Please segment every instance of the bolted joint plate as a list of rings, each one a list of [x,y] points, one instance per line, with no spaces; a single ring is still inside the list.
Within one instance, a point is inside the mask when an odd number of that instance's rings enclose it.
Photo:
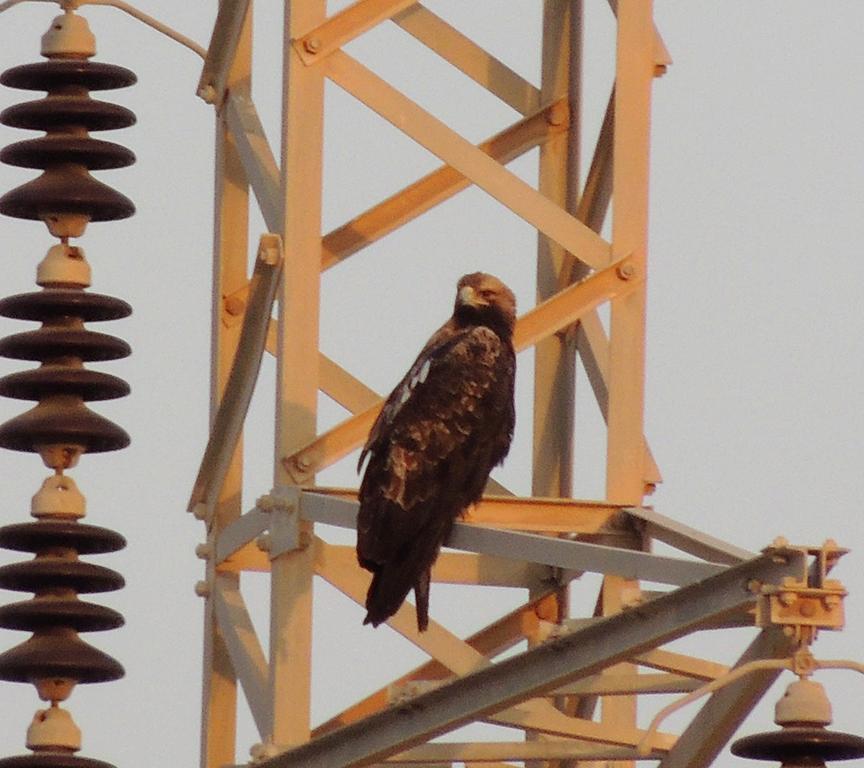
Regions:
[[[786,576],[780,584],[760,585],[756,607],[756,625],[762,627],[774,626],[807,627],[816,629],[835,630],[843,629],[845,618],[843,600],[848,593],[840,581],[826,578],[826,563],[834,564],[847,550],[840,549],[832,542],[827,542],[822,548],[802,547],[790,547],[782,540],[779,545],[766,549],[766,554],[794,549],[807,555],[807,566],[799,576]]]
[[[278,486],[271,493],[259,499],[256,506],[269,513],[270,519],[265,550],[271,560],[285,553],[306,548],[309,544],[309,538],[301,528],[299,511],[301,492],[297,486]]]

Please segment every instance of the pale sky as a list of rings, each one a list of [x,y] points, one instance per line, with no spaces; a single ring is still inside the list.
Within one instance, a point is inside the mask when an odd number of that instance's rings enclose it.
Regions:
[[[649,501],[659,512],[755,551],[782,534],[795,544],[819,545],[828,537],[853,550],[833,573],[849,590],[846,631],[822,636],[814,649],[818,658],[862,658],[864,576],[859,492],[864,454],[862,320],[864,149],[861,139],[864,6],[857,0],[814,3],[801,0],[655,0],[655,20],[675,63],[655,84],[653,111],[646,431],[665,482]],[[127,589],[94,598],[126,615],[126,628],[85,638],[123,662],[128,676],[118,683],[78,687],[67,705],[84,733],[83,755],[129,768],[198,763],[202,602],[192,591],[204,568],[193,554],[204,527],[184,511],[207,436],[213,110],[194,96],[201,66],[197,56],[112,8],[85,8],[98,45],[97,60],[123,65],[138,73],[138,86],[101,95],[136,111],[139,125],[103,137],[129,146],[139,158],[135,166],[99,176],[135,200],[139,213],[131,220],[92,225],[81,243],[94,270],[93,290],[124,298],[135,308],[132,318],[96,327],[130,342],[133,358],[92,366],[128,379],[132,396],[92,407],[118,422],[133,436],[129,450],[84,458],[72,475],[88,499],[88,522],[119,530],[130,542],[121,554],[89,558],[123,572]],[[323,277],[322,350],[383,394],[392,387],[431,331],[449,314],[455,282],[462,273],[480,269],[496,273],[514,288],[523,312],[532,306],[535,232],[481,192],[472,189],[329,272]],[[327,92],[324,227],[328,231],[439,163],[332,85]],[[413,665],[420,656],[387,629],[360,628],[361,609],[322,588],[316,633],[314,714],[317,721]],[[348,50],[474,142],[496,133],[516,117],[389,24]],[[428,5],[535,84],[539,76],[540,0],[429,0]],[[280,30],[276,2],[259,2],[254,97],[278,152]],[[587,0],[589,15],[585,142],[589,155],[608,93],[612,26],[605,0]],[[271,485],[273,360],[263,366],[247,434],[246,509]],[[5,295],[34,290],[35,267],[53,241],[41,225],[4,218],[0,223]],[[0,69],[39,59],[39,39],[57,8],[41,3],[16,7],[0,15]],[[28,521],[29,499],[47,472],[35,456],[3,451],[2,524]],[[597,409],[587,400],[579,404],[575,495],[588,499],[603,491]],[[40,704],[31,686],[0,683],[0,756],[24,753],[25,728]],[[519,422],[512,455],[496,477],[521,495],[528,492],[531,357],[520,355]],[[206,46],[217,4],[140,0],[137,6]],[[861,679],[850,672],[819,675],[834,703],[835,729],[860,732]],[[462,632],[481,622],[472,591],[433,586],[432,610]],[[740,631],[699,639],[697,647],[718,661],[734,661],[750,637]],[[771,709],[791,677],[782,677],[738,735],[772,728]],[[355,485],[353,456],[320,476],[321,484]],[[2,192],[33,177],[29,170],[1,167]],[[263,579],[249,578],[249,603],[264,606]],[[3,88],[0,108],[38,96]],[[512,164],[525,179],[535,178],[534,154]],[[337,407],[322,401],[321,427],[343,418]],[[242,722],[238,762],[253,739],[248,717]],[[0,418],[10,418],[30,406],[3,399]],[[1,128],[0,146],[24,138],[27,132]],[[2,336],[24,330],[27,324],[3,319]],[[726,753],[716,765],[748,765]],[[6,631],[0,649],[25,637]],[[2,374],[29,366],[3,360]],[[265,230],[256,214],[251,239]],[[581,593],[593,601],[593,581]]]

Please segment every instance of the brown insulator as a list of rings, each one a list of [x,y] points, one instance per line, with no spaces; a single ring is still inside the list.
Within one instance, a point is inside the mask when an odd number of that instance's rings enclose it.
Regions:
[[[44,136],[25,139],[0,150],[0,163],[43,170],[42,174],[0,197],[0,213],[20,218],[42,220],[61,242],[51,247],[36,271],[40,291],[0,299],[0,316],[42,323],[41,327],[0,339],[0,356],[38,362],[40,367],[0,377],[0,395],[38,402],[31,410],[0,425],[0,447],[40,453],[44,463],[55,471],[33,498],[30,512],[38,521],[0,527],[0,548],[35,553],[32,560],[0,566],[0,588],[34,593],[32,598],[0,607],[0,627],[34,634],[0,655],[0,679],[34,684],[40,698],[52,707],[37,713],[27,733],[27,746],[34,754],[0,759],[0,768],[114,768],[109,763],[73,755],[81,746],[80,731],[57,702],[65,701],[77,684],[110,681],[125,675],[119,662],[81,639],[78,633],[110,630],[123,625],[123,617],[115,610],[80,599],[79,594],[112,591],[124,586],[123,576],[109,568],[81,561],[78,556],[118,551],[126,545],[122,536],[107,529],[78,523],[85,513],[84,499],[71,479],[63,474],[82,454],[120,449],[130,442],[125,430],[86,408],[85,401],[112,399],[129,393],[129,385],[117,377],[83,368],[86,362],[121,359],[131,353],[123,339],[84,328],[85,323],[120,319],[132,313],[127,302],[84,290],[91,285],[91,272],[81,249],[68,241],[83,234],[89,222],[126,218],[134,213],[133,202],[89,173],[125,167],[135,162],[134,153],[117,143],[92,138],[88,132],[122,128],[135,124],[134,114],[126,108],[91,98],[88,92],[130,86],[137,79],[128,69],[87,61],[96,49],[86,22],[67,7],[42,39],[42,54],[51,60],[17,67],[0,74],[2,85],[48,93],[45,97],[6,108],[0,114],[0,124],[45,132]]]
[[[106,528],[65,520],[44,520],[42,521],[7,525],[0,528],[0,547],[16,551],[37,552],[53,548],[73,549],[80,554],[99,554],[119,551],[126,546],[125,538],[116,532]]]
[[[103,631],[117,628],[125,624],[122,615],[110,608],[81,600],[50,594],[46,594],[27,600],[0,606],[0,627],[10,629],[34,632],[43,631],[59,626],[68,627],[77,632]]]
[[[31,63],[13,67],[0,74],[0,84],[17,89],[56,92],[76,86],[86,91],[103,90],[112,90],[131,86],[137,82],[137,78],[133,72],[121,66],[75,59],[54,59],[49,61]]]
[[[114,376],[81,368],[72,368],[67,366],[46,364],[39,368],[10,374],[0,379],[0,396],[28,400],[40,400],[51,395],[72,395],[87,401],[112,399],[122,397],[129,394],[129,385],[123,380]]]
[[[41,452],[44,446],[66,444],[76,446],[73,453],[110,451],[125,447],[130,440],[122,428],[87,408],[83,401],[119,397],[129,393],[128,385],[119,378],[83,369],[82,362],[120,359],[131,354],[128,344],[117,337],[84,329],[82,322],[112,320],[128,316],[132,309],[122,300],[76,288],[47,287],[41,291],[11,296],[0,300],[0,315],[16,319],[44,321],[41,328],[16,334],[0,339],[0,356],[43,362],[39,369],[9,375],[0,380],[0,395],[40,401],[36,407],[0,426],[0,446],[15,450]]]
[[[134,154],[120,145],[90,138],[87,132],[128,126],[134,123],[134,115],[128,110],[91,99],[87,91],[125,87],[135,82],[135,76],[124,68],[77,59],[53,59],[48,61],[14,67],[0,75],[0,82],[11,87],[48,92],[46,98],[5,109],[0,116],[0,123],[46,131],[46,136],[17,142],[0,151],[0,161],[16,166],[44,169],[41,176],[0,196],[0,212],[13,217],[45,221],[56,236],[80,236],[87,222],[121,219],[134,214],[134,206],[130,200],[115,190],[90,176],[89,171],[124,167],[135,162]]]
[[[47,170],[38,178],[14,189],[0,197],[0,213],[17,218],[45,221],[50,224],[65,215],[80,215],[91,221],[104,221],[122,219],[132,216],[135,211],[134,204],[123,195],[105,184],[94,179],[83,169],[77,166],[67,166]],[[67,236],[81,236],[83,229],[70,232]],[[61,237],[65,234],[59,231],[54,233]]]
[[[121,145],[111,142],[65,135],[61,134],[16,142],[0,150],[0,162],[13,166],[31,168],[44,168],[67,163],[80,165],[90,170],[102,170],[119,168],[131,165],[135,162],[135,156],[131,151]]]
[[[822,767],[826,761],[854,759],[864,757],[864,738],[852,734],[830,731],[822,727],[814,726],[802,726],[800,727],[785,727],[781,730],[756,734],[739,739],[731,745],[731,753],[737,756],[759,760],[779,761],[782,765]]]
[[[108,655],[80,639],[73,630],[55,632],[36,633],[26,641],[0,655],[0,679],[12,682],[31,682],[48,678],[73,680],[77,683],[94,683],[111,681],[123,677],[124,670],[121,664]]]
[[[102,361],[120,359],[129,356],[131,350],[126,342],[116,337],[86,330],[69,329],[62,326],[46,326],[38,330],[19,333],[0,339],[0,356],[14,359],[46,361],[62,358],[73,357],[83,361]]]
[[[52,318],[75,317],[84,322],[116,320],[130,316],[132,309],[128,303],[118,298],[76,289],[64,288],[47,288],[41,291],[10,296],[0,299],[0,316],[24,320],[45,321]]]
[[[89,409],[79,400],[73,397],[50,397],[42,401],[34,408],[0,425],[0,446],[11,450],[41,453],[44,446],[65,445],[77,447],[85,453],[95,453],[119,450],[129,445],[130,439],[125,430]]]
[[[15,128],[30,129],[50,131],[74,126],[89,131],[120,129],[134,125],[136,121],[134,114],[128,109],[119,105],[77,96],[64,96],[60,95],[13,105],[0,112],[0,123]]]
[[[112,764],[99,760],[75,756],[71,752],[55,751],[49,751],[25,755],[9,757],[0,759],[0,768],[116,768]]]
[[[62,588],[80,593],[95,593],[119,590],[124,586],[123,577],[114,570],[95,564],[46,555],[41,555],[29,561],[8,564],[0,567],[0,587],[11,590],[37,593],[54,588]]]

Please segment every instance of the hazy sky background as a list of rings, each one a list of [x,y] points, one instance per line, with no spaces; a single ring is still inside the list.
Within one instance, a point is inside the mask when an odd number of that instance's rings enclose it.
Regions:
[[[655,0],[656,21],[675,62],[654,87],[646,430],[665,481],[650,500],[659,512],[756,551],[782,534],[795,544],[819,545],[828,537],[854,550],[833,573],[849,588],[846,631],[822,636],[814,649],[820,658],[861,658],[864,580],[860,502],[864,433],[862,331],[864,147],[861,140],[864,7],[859,0],[814,3],[803,0]],[[135,768],[158,764],[188,766],[198,761],[202,601],[192,591],[204,568],[193,554],[204,527],[183,511],[207,437],[213,110],[194,96],[201,63],[197,56],[112,8],[84,8],[98,41],[98,58],[136,71],[139,85],[103,95],[137,112],[138,126],[103,136],[134,149],[138,165],[99,176],[135,200],[138,215],[127,221],[92,225],[81,242],[93,267],[93,290],[125,298],[135,307],[133,317],[93,328],[125,338],[135,351],[129,360],[94,366],[130,380],[133,396],[93,407],[128,429],[134,444],[123,452],[86,457],[72,474],[88,499],[88,522],[122,531],[130,547],[117,555],[89,558],[122,571],[128,588],[96,599],[125,613],[126,628],[85,637],[118,658],[128,671],[121,683],[79,687],[67,705],[84,733],[84,755]],[[536,233],[483,193],[472,189],[327,273],[323,279],[322,350],[383,394],[395,383],[429,333],[449,314],[456,278],[478,268],[496,273],[514,287],[523,312],[533,304]],[[324,228],[327,232],[439,163],[335,86],[327,86]],[[416,663],[420,656],[387,629],[359,628],[363,612],[328,588],[317,587],[315,716],[318,721]],[[348,50],[473,141],[480,141],[517,119],[511,112],[388,23]],[[526,77],[539,82],[540,0],[429,1],[428,5]],[[605,0],[589,0],[584,174],[608,94],[614,29]],[[278,153],[280,2],[259,0],[254,96]],[[35,267],[53,241],[41,225],[2,218],[3,295],[34,290]],[[248,427],[247,508],[271,486],[273,360],[266,360]],[[39,39],[57,11],[53,5],[27,3],[0,15],[0,69],[39,59]],[[438,586],[433,589],[432,613],[462,632],[482,624],[516,598]],[[27,521],[30,499],[47,472],[35,456],[2,452],[2,523]],[[575,495],[589,499],[603,493],[602,453],[596,406],[580,400]],[[39,703],[30,685],[0,685],[0,756],[23,753],[25,729]],[[519,494],[528,493],[531,357],[520,355],[519,422],[513,453],[497,477]],[[206,46],[217,4],[142,0],[138,6]],[[834,705],[836,729],[859,732],[863,680],[852,673],[821,673]],[[712,658],[732,662],[753,633],[735,631],[693,641]],[[771,728],[771,708],[791,677],[783,677],[740,733]],[[319,477],[321,484],[354,485],[353,456]],[[0,167],[3,192],[34,177],[30,171]],[[528,181],[536,178],[535,153],[511,165]],[[263,578],[248,578],[250,605],[263,606]],[[321,428],[342,419],[340,410],[322,398]],[[30,406],[22,401],[2,400],[0,418],[10,418]],[[2,89],[0,108],[39,95]],[[593,601],[596,583],[587,577],[575,600]],[[0,146],[24,138],[27,132],[1,128]],[[248,718],[243,721],[238,762],[252,740]],[[4,319],[2,336],[31,327]],[[7,648],[25,637],[8,631],[0,644]],[[29,365],[0,361],[3,374]],[[724,754],[717,765],[749,764]],[[265,230],[256,214],[251,240]]]

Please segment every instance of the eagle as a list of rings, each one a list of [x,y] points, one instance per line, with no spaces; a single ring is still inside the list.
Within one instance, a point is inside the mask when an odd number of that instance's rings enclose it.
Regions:
[[[358,462],[358,473],[368,459],[359,490],[356,549],[359,565],[373,574],[365,603],[367,614],[363,623],[378,626],[397,611],[413,587],[415,594],[418,631],[427,630],[430,571],[458,516],[480,499],[490,471],[507,457],[514,429],[515,354],[512,341],[516,315],[515,295],[499,278],[477,271],[459,279],[452,317],[430,337],[411,367],[386,400],[368,436]]]

